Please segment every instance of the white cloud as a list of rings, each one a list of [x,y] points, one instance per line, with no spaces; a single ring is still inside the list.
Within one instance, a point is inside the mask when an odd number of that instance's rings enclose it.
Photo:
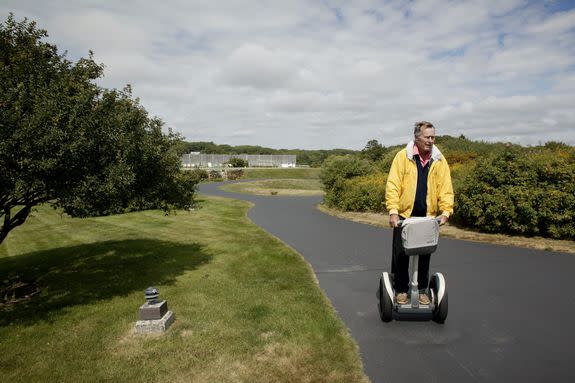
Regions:
[[[539,34],[543,33],[547,34],[556,35],[554,34],[565,32],[575,28],[575,10],[569,10],[571,11],[561,12],[548,18],[541,23],[536,24],[532,25],[528,28],[528,32],[535,34]]]
[[[58,0],[40,3],[32,0],[4,0],[0,5],[1,16],[13,11],[17,18],[29,17],[48,30],[51,40],[74,59],[87,55],[88,50],[94,50],[96,60],[106,65],[102,86],[121,88],[128,82],[151,115],[156,115],[189,139],[232,144],[249,144],[276,147],[322,148],[341,147],[361,149],[368,140],[376,138],[385,145],[399,144],[409,139],[413,122],[422,119],[433,120],[439,133],[488,140],[509,140],[530,145],[554,139],[575,144],[575,112],[570,104],[575,97],[575,9],[550,14],[544,2],[487,0],[483,1],[332,1],[296,0],[285,2],[254,0],[216,2],[204,0],[150,2],[131,0],[119,2],[88,0],[73,2]]]
[[[224,64],[220,75],[223,83],[234,86],[248,86],[256,88],[269,89],[281,88],[287,85],[297,73],[297,67],[290,62],[293,56],[289,54],[254,44],[244,44],[232,52],[230,56]]]

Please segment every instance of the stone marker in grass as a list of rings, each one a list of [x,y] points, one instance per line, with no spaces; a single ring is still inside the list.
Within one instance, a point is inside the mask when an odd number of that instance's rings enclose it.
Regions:
[[[151,333],[165,332],[174,321],[175,318],[173,312],[169,311],[166,300],[158,301],[159,293],[158,288],[148,287],[145,292],[146,302],[140,307],[139,314],[139,319],[136,323],[135,328],[136,333],[146,334]]]

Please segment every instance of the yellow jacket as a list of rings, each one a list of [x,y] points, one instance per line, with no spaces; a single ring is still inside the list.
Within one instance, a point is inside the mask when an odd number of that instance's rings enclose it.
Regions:
[[[413,155],[414,142],[410,141],[405,148],[398,152],[393,161],[388,177],[386,185],[386,207],[390,214],[398,214],[405,218],[410,217],[413,209],[416,191],[418,170]],[[449,166],[445,158],[436,146],[434,145],[432,149],[431,157],[432,161],[428,176],[427,187],[427,215],[432,216],[443,215],[449,217],[453,212],[454,196],[451,179]]]

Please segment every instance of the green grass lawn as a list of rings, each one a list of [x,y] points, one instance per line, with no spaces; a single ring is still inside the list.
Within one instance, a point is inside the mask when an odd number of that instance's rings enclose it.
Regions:
[[[278,178],[285,179],[319,179],[320,168],[244,168],[244,176],[241,178],[248,179],[259,179],[257,178],[274,179]]]
[[[258,180],[254,181],[229,184],[221,186],[221,189],[232,192],[249,194],[264,195],[279,195],[300,196],[323,195],[322,184],[318,179],[273,179],[269,180]]]
[[[0,306],[0,376],[6,382],[221,382],[355,382],[368,381],[362,371],[356,345],[319,288],[310,267],[301,256],[250,222],[245,215],[249,206],[246,202],[202,196],[201,209],[166,216],[157,210],[91,219],[72,219],[48,207],[42,207],[22,226],[13,231],[0,247],[0,282],[15,276],[36,281],[42,292],[24,303]],[[156,286],[176,317],[176,321],[164,335],[143,336],[132,333],[145,287]]]

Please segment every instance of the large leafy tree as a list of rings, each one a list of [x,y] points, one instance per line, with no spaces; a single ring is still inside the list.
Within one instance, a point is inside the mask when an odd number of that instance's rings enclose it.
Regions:
[[[187,208],[192,205],[196,181],[190,173],[181,173],[177,148],[181,137],[171,132],[163,134],[161,121],[148,115],[137,99],[133,99],[129,85],[122,91],[102,89],[94,81],[103,75],[103,66],[94,62],[92,54],[73,63],[57,50],[56,46],[43,41],[48,33],[26,19],[18,23],[11,15],[0,27],[0,210],[0,244],[10,231],[23,223],[36,205],[47,202],[63,208],[69,215],[82,217],[153,208],[168,210],[175,208]]]
[[[363,150],[361,151],[362,157],[375,162],[381,159],[385,155],[386,149],[375,139],[371,139],[373,140],[369,140]]]

